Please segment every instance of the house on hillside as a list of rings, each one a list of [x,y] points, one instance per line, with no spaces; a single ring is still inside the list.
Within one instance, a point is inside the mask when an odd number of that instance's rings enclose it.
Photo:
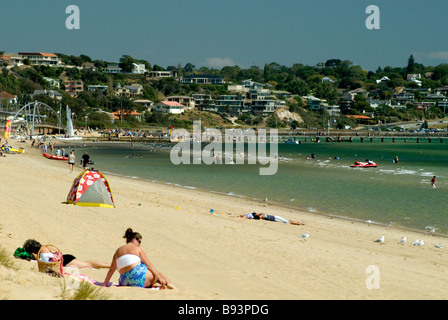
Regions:
[[[252,81],[252,79],[248,79],[241,82],[241,83],[245,88],[250,89],[263,89],[264,87],[264,85],[260,83]]]
[[[145,74],[147,72],[145,64],[141,64],[133,63],[133,68],[131,73],[134,74]]]
[[[3,92],[0,92],[0,105],[5,104],[17,103],[17,96],[15,95],[13,95],[5,91],[1,91]]]
[[[306,100],[307,107],[311,110],[314,111],[318,111],[322,110],[322,107],[325,101],[325,100],[320,99],[312,95],[307,95],[309,96],[303,96],[302,98]]]
[[[324,83],[326,82],[335,83],[335,79],[334,81],[331,77],[326,76],[322,78],[321,82]]]
[[[195,100],[193,97],[187,96],[171,96],[166,98],[167,101],[173,101],[177,102],[182,105],[188,108],[189,109],[194,109],[195,107]]]
[[[50,89],[54,89],[56,88],[60,89],[60,81],[58,80],[53,79],[53,78],[46,77],[42,78],[49,83]]]
[[[31,65],[38,65],[57,66],[63,64],[56,54],[52,53],[34,52],[19,52],[18,55],[22,56],[23,60],[27,59],[29,60]]]
[[[118,74],[123,73],[123,69],[121,67],[120,68],[118,63],[109,63],[106,68],[103,69],[104,74],[105,73],[112,74]]]
[[[146,99],[139,99],[132,101],[136,104],[146,107],[147,112],[148,111],[152,111],[152,110],[154,103],[153,101]]]
[[[130,118],[131,117],[135,118],[136,119],[141,122],[142,120],[142,114],[138,112],[135,110],[120,110],[113,112],[114,118],[114,120],[125,120]]]
[[[402,105],[404,105],[409,102],[409,103],[413,103],[414,101],[414,94],[412,93],[400,92],[402,93],[395,93],[393,94],[393,98],[397,104]]]
[[[251,105],[252,113],[256,116],[264,116],[269,115],[274,113],[278,101],[269,99],[260,99],[256,100],[253,100]]]
[[[443,95],[448,96],[448,86],[443,86],[445,87],[438,87],[434,89],[434,93],[436,94],[440,94]]]
[[[387,76],[383,76],[382,78],[376,80],[377,85],[378,84],[384,82],[390,81],[390,80]]]
[[[347,118],[355,119],[358,123],[363,124],[369,124],[370,120],[374,119],[373,118],[365,115],[346,115]]]
[[[420,80],[421,78],[421,74],[407,74],[407,81],[416,83],[419,87],[420,86],[422,85],[422,81]]]
[[[161,101],[154,106],[153,111],[155,112],[159,112],[171,114],[180,114],[185,112],[185,106],[184,106],[179,103],[175,101]]]
[[[69,94],[71,96],[76,98],[79,94],[80,92],[84,91],[83,81],[79,80],[68,80],[66,81],[65,82],[65,92]]]
[[[134,98],[143,95],[143,89],[142,85],[138,84],[135,84],[127,85],[123,87],[120,82],[118,82],[114,89],[114,94],[118,97]]]
[[[179,74],[180,73],[176,70],[172,70],[168,71],[146,71],[146,75],[149,80],[157,80],[165,78],[177,78]]]
[[[143,86],[139,84],[133,84],[125,86],[129,91],[129,98],[135,98],[135,97],[143,95]]]
[[[108,87],[107,85],[88,85],[87,89],[88,89],[89,92],[103,92],[107,91]]]
[[[194,75],[190,75],[182,77],[181,79],[181,83],[184,84],[224,84],[224,80],[221,76],[215,75],[197,74],[199,75],[195,74]]]
[[[19,66],[23,65],[23,57],[20,55],[13,53],[6,53],[2,56],[6,58],[3,58],[9,61],[9,65],[12,66]]]
[[[5,64],[10,65],[12,64],[11,57],[4,55],[0,55],[0,65],[1,65]]]
[[[234,94],[236,95],[221,95],[219,100],[216,100],[216,102],[217,112],[230,115],[235,116],[242,114],[243,107],[245,99],[244,95],[238,94]]]
[[[213,99],[212,100],[212,95],[208,94],[194,93],[196,94],[192,94],[192,98],[194,99],[195,107],[200,110],[202,111],[206,111],[217,112],[217,108]]]
[[[35,96],[40,95],[45,95],[53,99],[58,100],[62,100],[62,94],[55,90],[49,90],[43,89],[45,90],[35,90],[31,96],[30,94],[31,99],[34,99]]]

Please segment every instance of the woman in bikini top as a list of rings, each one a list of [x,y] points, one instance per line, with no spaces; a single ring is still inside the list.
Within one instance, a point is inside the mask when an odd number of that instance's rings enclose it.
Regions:
[[[139,268],[139,273],[141,275],[140,268],[146,268],[147,272],[143,275],[144,279],[131,279],[134,280],[144,281],[144,287],[151,287],[158,283],[163,287],[166,287],[170,289],[175,289],[175,288],[164,274],[160,273],[149,260],[141,247],[142,236],[138,232],[133,232],[131,228],[128,228],[123,238],[126,238],[126,245],[119,247],[114,254],[109,272],[107,274],[103,285],[106,286],[116,269],[120,274],[120,280],[125,278],[138,277],[131,273]]]

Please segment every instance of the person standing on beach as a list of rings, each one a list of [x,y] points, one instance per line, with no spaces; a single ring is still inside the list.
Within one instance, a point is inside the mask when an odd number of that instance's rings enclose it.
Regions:
[[[82,159],[81,159],[84,170],[86,169],[86,167],[90,160],[90,156],[88,155],[86,151],[85,151],[82,157]]]
[[[76,158],[74,152],[74,150],[72,150],[68,158],[69,158],[68,160],[69,164],[70,172],[73,172],[73,168],[75,163],[76,163]]]
[[[435,188],[436,178],[436,176],[434,176],[431,180],[431,184],[432,188]]]

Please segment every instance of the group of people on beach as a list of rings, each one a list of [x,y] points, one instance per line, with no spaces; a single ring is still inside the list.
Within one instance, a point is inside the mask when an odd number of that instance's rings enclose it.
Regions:
[[[81,269],[84,268],[108,268],[109,270],[105,278],[103,286],[108,286],[111,278],[115,271],[119,271],[119,285],[145,288],[158,287],[162,289],[177,289],[164,274],[158,271],[155,267],[149,260],[145,252],[141,247],[142,237],[140,233],[134,231],[129,227],[123,236],[126,240],[126,244],[118,248],[114,253],[111,264],[97,261],[83,261],[70,254],[62,254],[62,261],[63,267],[69,267]],[[36,260],[42,258],[37,255],[42,254],[54,253],[51,248],[42,245],[37,241],[33,239],[27,239],[23,245],[23,248],[18,248],[14,254],[15,257],[30,260]]]

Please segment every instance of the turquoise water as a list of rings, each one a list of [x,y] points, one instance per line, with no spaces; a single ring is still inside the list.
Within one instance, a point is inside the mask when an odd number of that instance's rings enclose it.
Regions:
[[[314,212],[353,219],[370,220],[379,223],[423,230],[429,226],[436,228],[437,233],[446,234],[448,230],[448,165],[448,142],[394,142],[388,141],[383,142],[307,142],[299,145],[279,144],[278,151],[280,158],[276,174],[267,176],[258,175],[260,164],[248,165],[246,157],[244,165],[171,164],[170,151],[174,144],[146,143],[109,143],[103,144],[91,143],[77,149],[76,153],[79,159],[86,150],[95,161],[95,168],[106,174],[110,173],[147,180],[173,184],[189,188],[204,189],[234,196],[263,200]],[[364,161],[367,157],[378,164],[378,168],[349,168],[355,160]],[[437,176],[437,188],[430,188],[430,178]],[[313,153],[317,156],[314,160],[305,158]],[[400,157],[397,164],[392,162],[395,156]]]

